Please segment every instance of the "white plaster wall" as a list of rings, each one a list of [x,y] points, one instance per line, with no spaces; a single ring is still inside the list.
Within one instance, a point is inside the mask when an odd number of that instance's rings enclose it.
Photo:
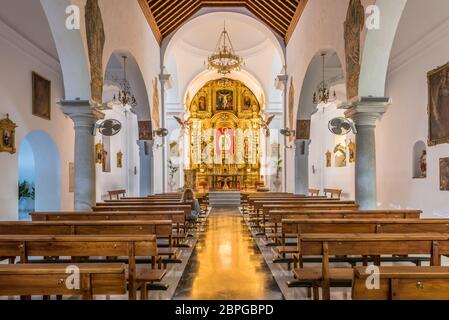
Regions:
[[[344,111],[337,109],[337,103],[331,103],[326,105],[320,104],[316,113],[312,115],[311,121],[311,130],[312,142],[310,146],[309,165],[309,180],[310,188],[323,190],[324,188],[339,189],[343,189],[342,198],[353,200],[355,196],[354,183],[354,174],[355,164],[349,164],[349,151],[347,150],[348,154],[346,167],[337,168],[335,165],[334,148],[336,144],[336,136],[328,130],[328,124],[331,119],[338,117],[344,117]],[[332,165],[330,168],[326,167],[326,152],[329,150],[332,154]],[[345,137],[346,145],[349,144],[349,140],[356,141],[352,132]]]
[[[344,42],[344,24],[349,3],[349,0],[314,0],[308,2],[306,7],[287,47],[287,72],[295,80],[295,103],[294,118],[296,122],[297,111],[299,106],[299,98],[308,67],[314,56],[324,49],[333,49],[337,54],[341,61],[343,70],[346,68]],[[289,151],[287,161],[287,169],[289,173],[294,171],[294,153]],[[294,192],[294,174],[288,174],[287,189],[288,192]],[[373,0],[362,0],[362,3],[365,7],[376,2]],[[362,47],[363,49],[364,34],[362,37]]]
[[[131,53],[135,59],[141,71],[147,91],[148,99],[151,110],[154,108],[153,103],[153,81],[160,73],[160,51],[159,46],[137,1],[131,0],[100,0],[99,2],[105,27],[106,41],[103,56],[103,63],[106,67],[109,58],[114,51],[121,50],[125,50]],[[160,149],[155,151],[154,164],[154,191],[157,193],[162,192],[162,152]],[[84,6],[85,0],[76,0]],[[161,103],[158,106],[162,118]],[[158,88],[160,92],[161,87],[159,83]],[[159,95],[161,101],[161,95]]]
[[[428,133],[428,122],[427,107],[428,103],[427,84],[427,72],[448,62],[449,38],[449,2],[442,0],[429,1],[409,0],[400,24],[393,49],[393,55],[390,62],[386,92],[394,101],[377,126],[376,135],[378,182],[378,197],[380,205],[385,208],[414,208],[424,210],[426,216],[449,216],[448,192],[439,191],[439,158],[449,157],[449,145],[445,144],[427,148],[428,175],[426,179],[412,179],[413,171],[412,161],[413,147],[417,140],[427,141]]]
[[[111,172],[103,172],[101,164],[96,164],[96,196],[98,201],[109,199],[107,191],[123,189],[127,191],[127,196],[139,196],[139,174],[140,166],[137,141],[138,139],[138,133],[137,116],[129,111],[129,107],[114,106],[112,110],[105,111],[105,119],[116,119],[122,123],[122,129],[117,135],[110,137],[110,148]],[[123,154],[122,168],[117,168],[117,159],[116,155],[120,150]],[[97,144],[103,139],[101,134],[97,133],[95,140]]]
[[[64,98],[63,83],[59,63],[18,34],[0,21],[0,68],[2,72],[0,76],[0,94],[2,102],[0,106],[0,117],[3,118],[8,113],[13,121],[17,123],[16,138],[17,153],[13,155],[5,153],[0,153],[0,201],[2,205],[0,220],[18,220],[18,192],[17,188],[18,176],[18,154],[20,145],[25,136],[32,130],[41,130],[47,133],[53,140],[57,146],[61,157],[60,167],[61,175],[61,210],[73,210],[73,194],[68,192],[69,184],[69,162],[73,161],[73,147],[74,143],[73,122],[64,116],[55,102],[59,98]],[[52,106],[51,121],[45,120],[32,115],[32,82],[31,74],[33,70],[52,82]]]

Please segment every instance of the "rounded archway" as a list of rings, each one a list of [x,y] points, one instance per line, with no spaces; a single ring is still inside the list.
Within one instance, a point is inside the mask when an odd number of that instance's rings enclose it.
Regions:
[[[45,131],[32,131],[22,140],[19,150],[19,184],[23,193],[19,194],[19,220],[29,220],[28,212],[33,210],[40,211],[55,211],[60,210],[61,200],[60,201],[61,189],[61,174],[60,155],[57,147],[52,138]]]

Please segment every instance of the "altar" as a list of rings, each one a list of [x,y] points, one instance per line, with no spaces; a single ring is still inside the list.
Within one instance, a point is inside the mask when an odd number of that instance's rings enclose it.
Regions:
[[[196,190],[202,191],[217,190],[245,190],[254,189],[261,180],[260,172],[261,168],[260,153],[260,148],[262,140],[261,121],[263,98],[259,101],[249,88],[240,81],[224,78],[208,82],[197,92],[192,100],[188,97],[186,103],[188,107],[188,123],[190,144],[189,152],[190,156],[187,166],[183,169],[189,173],[190,179]]]

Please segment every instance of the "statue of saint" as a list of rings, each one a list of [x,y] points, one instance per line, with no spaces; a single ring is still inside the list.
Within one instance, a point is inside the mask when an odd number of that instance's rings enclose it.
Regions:
[[[360,0],[350,0],[350,2],[344,27],[344,32],[346,63],[346,83],[347,95],[348,101],[358,95],[358,91],[360,71],[361,67],[360,63],[361,57],[361,43],[360,45],[361,33],[365,24],[365,10]]]
[[[427,154],[426,150],[423,150],[422,154],[419,160],[420,169],[421,177],[425,178],[426,176],[427,178]]]
[[[221,152],[224,153],[229,154],[231,148],[232,142],[231,138],[231,134],[229,133],[227,128],[225,128],[222,135],[220,137],[219,143]]]

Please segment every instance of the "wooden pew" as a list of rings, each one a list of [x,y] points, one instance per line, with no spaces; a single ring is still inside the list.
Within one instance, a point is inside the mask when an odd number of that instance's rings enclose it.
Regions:
[[[440,266],[424,267],[392,266],[394,267],[379,267],[379,288],[369,290],[366,286],[367,278],[373,274],[364,267],[355,267],[352,285],[352,300],[449,300],[449,267],[438,267]]]
[[[116,199],[120,199],[120,196],[125,196],[126,194],[126,190],[110,190],[112,191],[108,191],[108,194],[111,201],[114,198],[112,197],[116,197]]]
[[[41,296],[64,295],[75,295],[82,296],[82,300],[92,300],[94,295],[122,295],[127,293],[126,283],[125,264],[86,264],[82,264],[34,264],[12,265],[0,265],[0,296],[28,296],[37,295]],[[80,275],[79,289],[70,289],[66,284],[66,280],[71,274],[68,268],[75,266],[79,269]]]
[[[316,234],[321,233],[336,233],[340,234],[363,233],[449,233],[449,219],[393,219],[388,219],[286,219],[282,220],[282,233],[281,237],[278,241],[282,244],[273,251],[276,257],[274,260],[278,262],[286,262],[290,263],[292,259],[286,259],[286,254],[297,254],[298,250],[297,245],[292,244],[287,246],[285,239],[290,238],[298,237],[298,235],[310,233]],[[419,264],[424,260],[414,256],[409,260]],[[407,258],[396,259],[391,259],[391,261],[407,261]],[[388,217],[389,212],[384,215]]]
[[[435,233],[418,234],[414,233],[406,233],[402,234],[301,234],[298,238],[298,254],[295,255],[301,267],[303,257],[308,256],[322,256],[322,262],[321,271],[311,267],[305,268],[297,268],[293,271],[295,276],[299,280],[314,281],[314,290],[321,285],[323,292],[323,299],[330,300],[330,285],[332,280],[352,280],[352,269],[345,268],[335,269],[330,268],[329,260],[330,256],[336,256],[355,255],[359,256],[368,255],[376,256],[387,255],[409,255],[418,254],[431,256],[431,266],[439,266],[441,263],[441,255],[449,254],[449,234]]]
[[[168,239],[169,243],[169,247],[165,248],[158,248],[158,256],[168,256],[168,259],[158,262],[169,263],[182,263],[177,257],[179,252],[177,248],[172,247],[172,220],[136,221],[130,221],[75,221],[17,222],[0,222],[0,235],[22,235],[26,234],[39,235],[156,235],[158,239]],[[155,267],[155,261],[153,261],[153,267]]]
[[[128,268],[129,298],[134,301],[136,297],[136,284],[139,280],[136,276],[136,257],[140,256],[147,257],[156,257],[158,254],[156,236],[152,235],[120,235],[116,236],[112,235],[55,235],[51,236],[47,235],[0,235],[0,256],[11,256],[20,257],[20,263],[29,263],[29,257],[42,257],[46,256],[57,257],[64,257],[68,256],[73,258],[90,256],[111,257],[127,257],[128,261]],[[150,270],[140,276],[148,280],[150,278],[157,282],[161,281],[167,271],[164,270]]]
[[[30,213],[33,221],[103,221],[144,221],[167,220],[171,220],[174,225],[175,230],[171,237],[176,240],[178,246],[185,246],[179,242],[186,238],[185,229],[186,219],[185,212],[181,211],[151,211],[137,212],[131,211],[133,212],[38,212]]]
[[[342,190],[340,189],[332,189],[326,188],[328,189],[324,189],[324,195],[329,197],[332,198],[340,199],[342,194]]]
[[[318,189],[309,189],[309,196],[316,197],[318,197],[320,193],[320,190]]]

